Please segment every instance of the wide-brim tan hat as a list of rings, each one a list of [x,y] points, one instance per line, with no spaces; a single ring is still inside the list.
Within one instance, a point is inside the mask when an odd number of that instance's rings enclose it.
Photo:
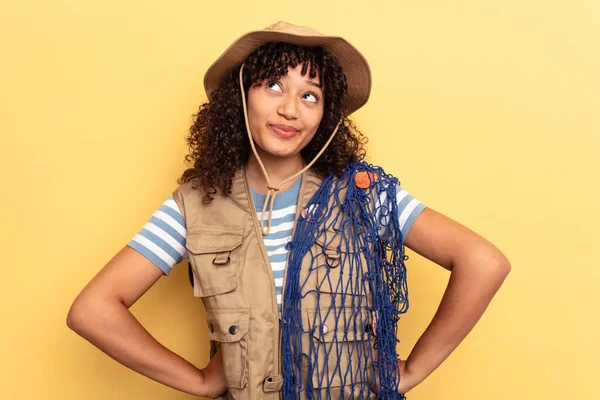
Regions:
[[[252,31],[243,35],[233,42],[217,60],[210,66],[205,75],[204,84],[209,101],[212,93],[221,83],[234,67],[239,67],[252,52],[263,44],[270,42],[285,42],[305,46],[322,46],[328,49],[337,59],[347,79],[348,91],[345,103],[348,115],[362,107],[369,99],[372,81],[370,69],[366,58],[351,44],[341,37],[324,35],[312,28],[294,25],[284,21],[280,21],[262,30]]]

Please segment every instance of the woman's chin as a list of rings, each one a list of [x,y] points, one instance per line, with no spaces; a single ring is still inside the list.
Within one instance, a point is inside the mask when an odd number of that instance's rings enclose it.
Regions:
[[[294,156],[295,156],[295,152],[291,150],[285,149],[270,149],[265,152],[268,153],[270,157],[287,158]]]
[[[296,146],[291,146],[287,145],[279,146],[270,144],[266,146],[260,146],[261,152],[271,157],[287,158],[288,157],[294,156],[297,154],[297,150]]]

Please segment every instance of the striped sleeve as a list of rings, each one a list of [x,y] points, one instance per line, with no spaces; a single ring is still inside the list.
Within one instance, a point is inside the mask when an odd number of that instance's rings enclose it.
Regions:
[[[396,185],[396,201],[399,219],[399,225],[403,238],[406,238],[411,227],[418,216],[426,207],[426,205],[415,198],[399,185]],[[377,217],[380,225],[379,230],[380,235],[387,235],[387,227],[389,220],[389,211],[384,210],[390,206],[386,206],[387,197],[386,192],[382,192],[382,193],[376,204],[378,208]]]
[[[415,198],[404,189],[398,185],[396,187],[396,201],[398,206],[399,224],[403,238],[405,238],[417,217],[426,207],[426,205]]]
[[[131,239],[127,245],[137,251],[148,259],[163,271],[164,275],[168,275],[175,265],[181,262],[187,255],[187,251],[185,247],[187,232],[184,219],[172,194],[154,213],[139,232]]]

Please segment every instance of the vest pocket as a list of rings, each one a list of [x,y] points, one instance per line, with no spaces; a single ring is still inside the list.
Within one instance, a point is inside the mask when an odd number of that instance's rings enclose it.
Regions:
[[[368,394],[371,390],[363,389],[363,381],[367,385],[372,379],[372,365],[376,357],[376,351],[373,347],[374,341],[372,331],[369,311],[365,308],[359,310],[350,308],[332,309],[307,310],[308,325],[312,334],[311,340],[312,374],[312,385],[315,390],[326,388],[332,388],[345,387],[342,391],[352,393],[357,396],[363,392]]]
[[[245,388],[248,384],[248,341],[249,309],[207,309],[207,315],[206,319],[208,327],[210,339],[219,342],[221,350],[226,383],[228,387],[240,389]]]
[[[342,250],[339,240],[330,241],[326,246],[323,239],[318,239],[315,243],[317,286],[320,292],[336,294],[359,295],[369,295],[370,289],[368,280],[364,279],[364,274],[368,269],[367,261],[363,253],[359,251],[347,252]]]
[[[194,296],[199,297],[207,297],[232,291],[237,287],[238,279],[238,271],[240,246],[242,242],[243,234],[241,229],[221,227],[205,227],[201,230],[187,231],[186,245],[194,277]]]

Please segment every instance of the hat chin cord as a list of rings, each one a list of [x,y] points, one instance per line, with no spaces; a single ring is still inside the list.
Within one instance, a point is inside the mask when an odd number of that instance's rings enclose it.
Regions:
[[[273,186],[264,165],[257,152],[251,132],[249,124],[247,108],[245,97],[245,92],[243,86],[243,73],[244,63],[242,63],[239,73],[239,80],[246,128],[252,150],[257,160],[266,179],[268,192],[261,212],[260,226],[263,236],[267,235],[271,229],[272,214],[275,198],[281,187],[281,186],[300,175],[310,168],[324,152],[337,132],[340,125],[342,123],[343,117],[338,122],[335,128],[327,141],[323,147],[310,163],[306,165],[303,169],[286,179],[285,179],[277,185]],[[265,230],[264,226],[264,216],[266,209],[268,203],[269,207],[269,213],[267,227]]]

